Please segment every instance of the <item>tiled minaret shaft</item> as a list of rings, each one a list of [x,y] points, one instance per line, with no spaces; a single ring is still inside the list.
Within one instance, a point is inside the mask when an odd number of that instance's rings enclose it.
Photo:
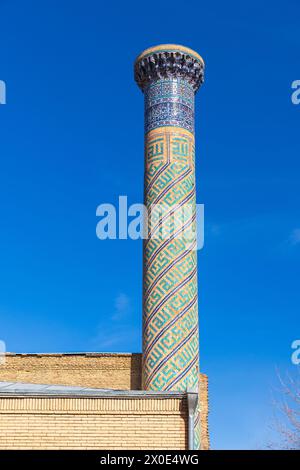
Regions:
[[[149,238],[144,242],[143,319],[143,388],[149,390],[182,390],[198,388],[199,368],[197,279],[196,222],[195,169],[194,140],[194,96],[203,81],[204,64],[202,58],[195,52],[185,47],[174,45],[163,45],[145,50],[135,61],[135,79],[145,95],[145,204],[148,209],[148,226]]]

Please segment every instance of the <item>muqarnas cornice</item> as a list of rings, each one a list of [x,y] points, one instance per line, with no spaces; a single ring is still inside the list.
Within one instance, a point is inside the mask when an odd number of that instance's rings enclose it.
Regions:
[[[204,62],[200,55],[191,49],[182,46],[174,45],[162,45],[156,47],[150,48],[144,51],[136,60],[134,68],[135,75],[135,79],[139,87],[144,91],[148,85],[158,80],[163,79],[181,78],[190,83],[195,93],[204,81]]]

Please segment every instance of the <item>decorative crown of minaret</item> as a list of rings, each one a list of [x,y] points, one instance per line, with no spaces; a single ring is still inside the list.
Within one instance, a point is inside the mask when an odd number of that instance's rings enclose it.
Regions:
[[[143,92],[150,82],[152,82],[160,79],[181,78],[190,83],[196,93],[204,80],[204,62],[201,56],[192,50],[186,47],[171,44],[167,44],[147,49],[136,59],[134,67],[135,76],[135,80]]]

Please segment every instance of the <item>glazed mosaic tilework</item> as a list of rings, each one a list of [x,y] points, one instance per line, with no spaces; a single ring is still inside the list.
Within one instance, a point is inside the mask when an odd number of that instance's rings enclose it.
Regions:
[[[150,236],[144,243],[143,322],[143,387],[148,390],[177,390],[198,389],[199,385],[198,303],[196,233],[195,155],[194,146],[194,95],[203,80],[203,61],[196,53],[182,47],[172,50],[160,46],[146,51],[138,59],[135,65],[135,77],[145,96],[145,203],[148,209],[148,232]],[[195,418],[195,448],[199,448],[199,411]],[[177,227],[186,229],[187,237],[180,236]],[[169,237],[162,233],[168,221]],[[168,216],[172,209],[172,219]]]
[[[182,127],[192,132],[194,131],[194,92],[192,86],[181,79],[167,79],[159,80],[147,87],[145,91],[145,130],[147,132],[158,127],[167,126],[175,126]]]

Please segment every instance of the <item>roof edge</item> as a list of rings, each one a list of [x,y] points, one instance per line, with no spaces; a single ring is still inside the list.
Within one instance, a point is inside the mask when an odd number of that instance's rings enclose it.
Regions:
[[[89,397],[94,398],[129,398],[138,399],[158,398],[165,399],[176,398],[181,399],[186,396],[186,392],[168,391],[154,391],[132,390],[122,390],[104,389],[90,388],[71,386],[26,383],[18,382],[0,382],[0,397],[3,398],[42,397],[46,398],[48,397],[85,398]]]

